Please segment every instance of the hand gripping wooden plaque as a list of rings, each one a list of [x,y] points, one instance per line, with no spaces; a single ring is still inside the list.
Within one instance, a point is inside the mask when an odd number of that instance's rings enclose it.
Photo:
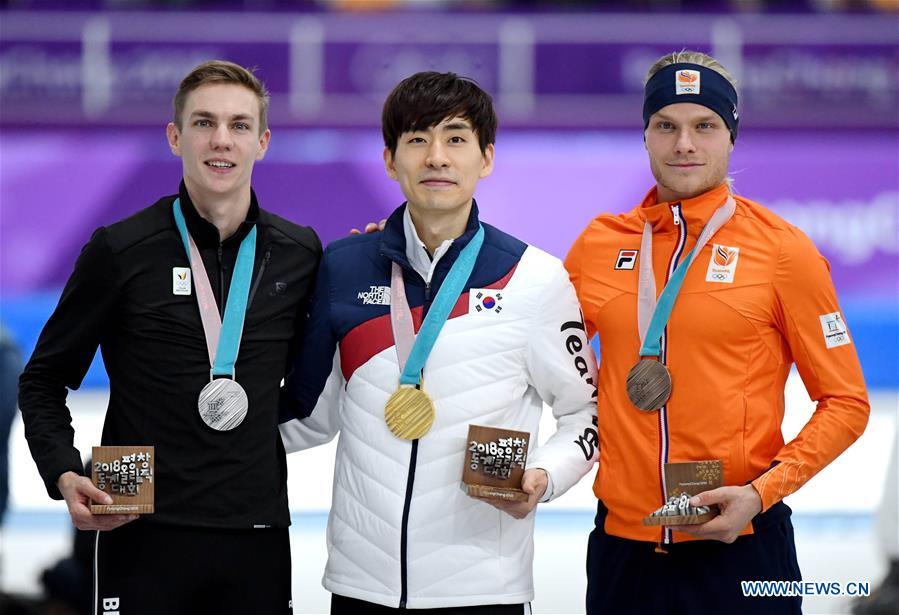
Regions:
[[[113,497],[113,503],[108,505],[92,502],[90,507],[92,514],[150,514],[154,512],[154,470],[155,450],[153,446],[101,446],[92,448],[92,481],[96,487]]]
[[[527,501],[528,495],[521,488],[530,437],[530,433],[482,426],[470,425],[469,429],[462,480],[462,488],[468,495],[512,501]]]
[[[721,460],[705,460],[707,461],[672,463],[666,464],[664,470],[668,499],[664,505],[643,519],[643,524],[647,526],[660,525],[688,525],[704,523],[718,515],[720,511],[717,505],[693,507],[689,503],[690,498],[702,492],[722,486],[723,476]]]

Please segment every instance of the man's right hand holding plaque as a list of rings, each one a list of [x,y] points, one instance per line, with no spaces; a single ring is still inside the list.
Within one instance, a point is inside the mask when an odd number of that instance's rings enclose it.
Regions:
[[[485,501],[516,518],[523,518],[533,509],[545,493],[548,483],[547,473],[540,468],[525,470],[530,433],[474,425],[470,425],[461,487],[469,495]]]

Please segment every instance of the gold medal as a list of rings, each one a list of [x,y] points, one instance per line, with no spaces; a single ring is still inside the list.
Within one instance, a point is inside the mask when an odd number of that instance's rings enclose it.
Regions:
[[[385,420],[388,427],[393,434],[399,438],[407,440],[414,440],[422,437],[429,431],[435,419],[435,410],[433,402],[422,389],[411,386],[401,386],[392,394],[385,407]]]
[[[628,397],[637,408],[644,411],[653,411],[657,410],[668,401],[672,390],[672,379],[667,367],[657,360],[643,359],[636,364],[629,372],[626,383]]]

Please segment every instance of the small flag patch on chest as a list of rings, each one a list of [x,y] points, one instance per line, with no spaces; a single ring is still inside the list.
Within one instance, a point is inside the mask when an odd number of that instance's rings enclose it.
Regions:
[[[469,313],[483,313],[487,312],[500,313],[503,309],[502,303],[503,299],[503,293],[495,289],[471,289],[469,296]]]

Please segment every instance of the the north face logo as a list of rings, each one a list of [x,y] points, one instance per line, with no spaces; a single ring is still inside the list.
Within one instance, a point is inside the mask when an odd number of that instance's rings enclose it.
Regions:
[[[369,291],[359,291],[357,298],[361,300],[364,305],[390,305],[390,286],[370,286]]]

